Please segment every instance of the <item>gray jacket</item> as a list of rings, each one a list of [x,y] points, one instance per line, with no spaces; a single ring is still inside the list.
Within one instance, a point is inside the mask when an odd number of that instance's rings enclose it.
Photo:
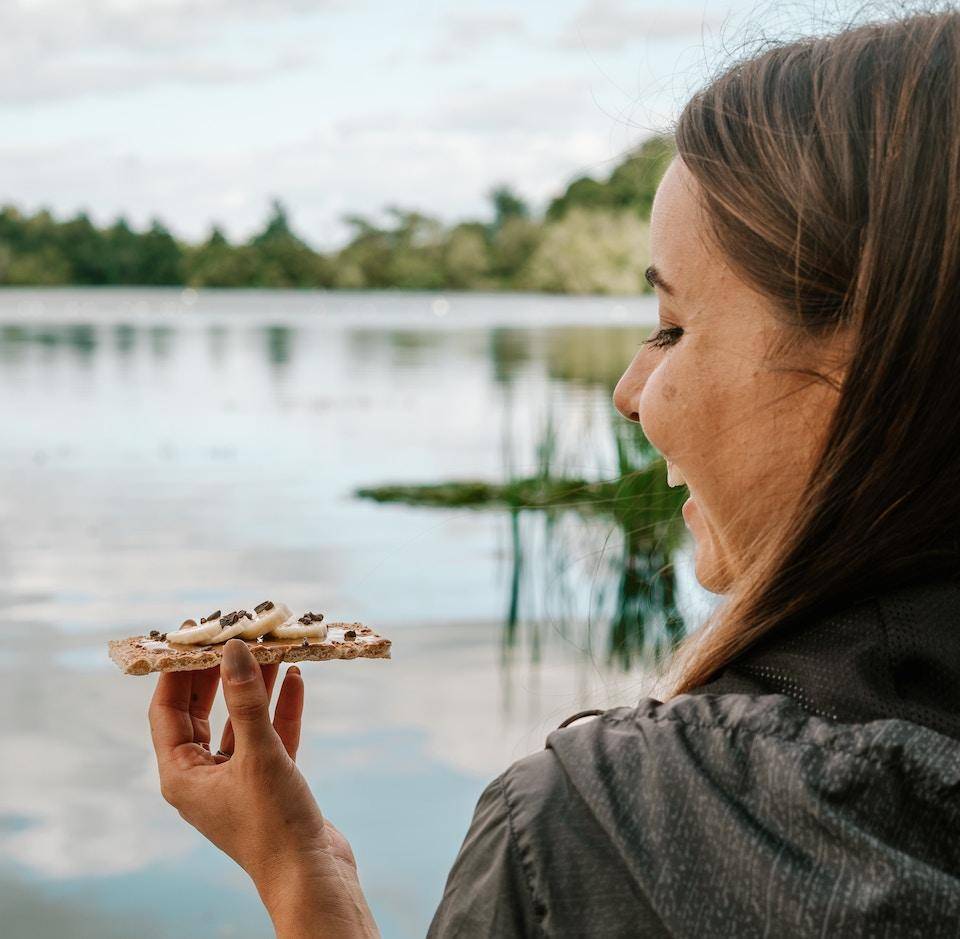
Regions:
[[[772,637],[704,688],[662,703],[651,698],[550,734],[546,749],[514,764],[484,790],[428,935],[432,936],[709,937],[960,936],[960,581],[941,579],[871,597],[789,635]]]

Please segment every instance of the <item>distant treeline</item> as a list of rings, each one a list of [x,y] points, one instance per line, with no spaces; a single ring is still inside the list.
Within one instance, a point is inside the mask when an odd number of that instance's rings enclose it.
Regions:
[[[28,217],[10,205],[0,209],[0,285],[134,285],[214,287],[464,290],[534,290],[563,293],[635,293],[646,289],[647,223],[655,189],[674,152],[667,138],[649,138],[604,179],[578,178],[551,203],[542,217],[535,217],[526,202],[506,186],[491,192],[491,219],[464,222],[451,227],[418,212],[394,208],[387,211],[390,222],[384,228],[356,215],[346,219],[353,235],[343,249],[327,253],[316,252],[292,231],[285,207],[277,201],[263,230],[245,243],[232,243],[216,226],[203,244],[188,244],[176,238],[157,220],[145,231],[134,231],[123,218],[106,228],[97,228],[84,213],[68,221],[56,221],[47,210]]]

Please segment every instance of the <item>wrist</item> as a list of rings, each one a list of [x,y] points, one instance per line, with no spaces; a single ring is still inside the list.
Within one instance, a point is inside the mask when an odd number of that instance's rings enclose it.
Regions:
[[[290,866],[274,867],[269,874],[253,879],[274,926],[278,939],[305,939],[322,935],[331,939],[366,939],[379,935],[363,894],[355,868],[324,852],[312,857],[303,857]]]

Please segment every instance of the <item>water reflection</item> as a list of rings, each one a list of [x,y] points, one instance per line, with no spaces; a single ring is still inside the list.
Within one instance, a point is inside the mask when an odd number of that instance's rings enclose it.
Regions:
[[[121,358],[128,358],[133,352],[135,348],[137,337],[137,330],[129,324],[121,323],[113,327],[114,348]]]
[[[687,540],[680,509],[686,492],[668,487],[665,467],[637,426],[615,417],[610,425],[618,460],[618,474],[615,479],[587,480],[566,473],[552,419],[545,426],[538,449],[539,463],[536,476],[522,478],[511,472],[500,486],[476,480],[440,481],[424,485],[390,485],[360,488],[357,495],[383,503],[396,502],[433,509],[454,505],[505,512],[509,518],[511,563],[503,642],[505,651],[525,644],[535,661],[539,656],[541,630],[546,625],[585,652],[603,651],[607,662],[617,662],[624,668],[657,662],[672,650],[687,628],[678,599],[673,557]],[[585,620],[578,604],[584,574],[588,582],[589,603]]]
[[[545,353],[548,372],[551,377],[563,382],[571,382],[600,388],[611,392],[642,340],[648,333],[650,329],[633,326],[600,329],[579,326],[552,331],[548,334]]]
[[[281,367],[287,365],[291,359],[295,336],[294,332],[290,327],[279,325],[273,325],[263,328],[266,341],[267,359],[274,366]]]
[[[535,476],[547,456],[558,473],[593,480],[627,478],[612,428],[608,376],[630,359],[634,331],[612,323],[613,302],[451,297],[442,319],[423,296],[202,293],[187,306],[176,291],[0,292],[0,630],[0,706],[8,717],[0,731],[0,892],[5,936],[128,935],[133,916],[160,935],[265,935],[270,927],[241,872],[183,825],[159,797],[144,716],[153,680],[123,678],[105,658],[105,640],[181,620],[186,611],[256,602],[268,594],[378,627],[396,641],[392,663],[341,663],[304,670],[309,702],[303,765],[328,814],[352,837],[385,936],[422,936],[479,792],[508,762],[541,746],[546,733],[574,710],[633,700],[649,681],[635,625],[677,605],[675,593],[649,593],[653,570],[677,557],[655,518],[624,513],[632,493],[619,490],[590,509],[490,511],[374,504],[351,497],[357,486],[475,478],[494,482]]]
[[[158,361],[163,361],[169,359],[173,352],[173,345],[176,335],[174,329],[168,326],[153,326],[148,329],[148,343],[152,358]]]
[[[507,384],[513,381],[530,358],[529,335],[527,331],[500,327],[490,330],[489,345],[490,358],[493,368],[495,381],[502,384]]]

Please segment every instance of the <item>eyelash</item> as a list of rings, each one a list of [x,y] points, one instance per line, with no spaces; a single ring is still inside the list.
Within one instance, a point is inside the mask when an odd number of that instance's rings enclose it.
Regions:
[[[669,327],[667,328],[660,328],[654,335],[643,341],[644,345],[652,345],[656,347],[660,347],[672,345],[677,341],[683,333],[682,327]]]

